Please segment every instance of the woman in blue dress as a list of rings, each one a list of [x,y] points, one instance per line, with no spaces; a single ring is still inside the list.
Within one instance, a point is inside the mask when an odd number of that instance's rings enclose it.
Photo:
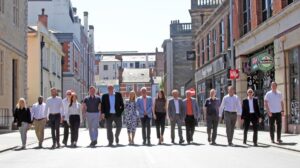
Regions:
[[[131,91],[129,95],[129,100],[126,102],[125,107],[125,121],[127,128],[128,133],[129,145],[133,145],[134,143],[134,138],[137,125],[138,117],[136,109],[136,95],[134,91]]]

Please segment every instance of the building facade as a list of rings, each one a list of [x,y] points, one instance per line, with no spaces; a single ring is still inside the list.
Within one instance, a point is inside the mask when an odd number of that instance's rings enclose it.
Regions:
[[[43,10],[43,13],[39,17],[39,21],[37,26],[30,26],[28,29],[28,48],[27,52],[28,56],[28,106],[34,104],[37,100],[38,96],[42,95],[46,98],[51,96],[50,90],[53,86],[58,89],[58,93],[62,91],[62,70],[61,65],[63,57],[62,47],[54,34],[49,30],[47,26],[48,24],[47,15],[45,15]]]
[[[183,96],[185,90],[189,89],[195,85],[194,81],[195,59],[192,53],[190,58],[188,53],[193,52],[193,46],[192,23],[181,23],[177,20],[171,22],[170,27],[170,39],[168,39],[163,42],[162,47],[164,50],[165,66],[164,83],[166,91],[166,95],[170,96],[173,89],[178,89]]]
[[[83,17],[83,23],[82,25],[81,20],[77,13],[77,9],[73,8],[70,0],[54,0],[50,1],[36,0],[29,0],[29,25],[36,23],[35,19],[40,10],[43,8],[47,11],[48,17],[49,22],[48,27],[56,33],[54,33],[63,47],[64,57],[62,69],[63,71],[62,93],[69,89],[71,89],[77,92],[79,100],[82,100],[84,96],[88,94],[88,87],[95,84],[94,79],[94,65],[95,61],[94,46],[94,28],[92,25],[88,25],[88,12],[84,12]]]
[[[278,84],[278,91],[283,92],[286,116],[283,117],[283,132],[300,133],[299,112],[299,98],[300,94],[299,87],[299,49],[300,43],[299,39],[300,35],[300,1],[292,0],[275,0],[271,1],[267,0],[242,0],[244,1],[234,0],[234,33],[235,44],[236,62],[237,67],[241,73],[240,78],[236,81],[237,93],[243,98],[246,94],[246,89],[250,87],[254,89],[256,96],[259,97],[261,109],[263,109],[263,96],[270,88],[270,83],[275,80]],[[266,119],[265,124],[268,129],[268,123]]]
[[[0,0],[0,128],[11,129],[12,115],[19,98],[23,97],[27,99],[27,55],[27,17],[28,7],[27,0]]]
[[[198,102],[201,108],[204,107],[204,104],[207,97],[209,97],[209,93],[210,89],[214,88],[216,89],[217,97],[222,99],[227,91],[227,87],[230,83],[227,76],[227,69],[231,67],[230,60],[229,50],[230,46],[229,23],[229,1],[224,0],[216,1],[210,1],[210,3],[205,3],[205,0],[201,1],[196,1],[192,0],[192,6],[190,12],[193,21],[192,25],[195,30],[194,40],[194,46],[196,53],[196,57],[195,68],[196,66],[195,78]]]

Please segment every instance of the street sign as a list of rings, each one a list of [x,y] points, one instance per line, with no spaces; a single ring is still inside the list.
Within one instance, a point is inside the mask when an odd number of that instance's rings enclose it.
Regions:
[[[231,70],[229,71],[230,75],[230,79],[232,80],[240,78],[239,77],[239,70],[235,69],[233,70]]]

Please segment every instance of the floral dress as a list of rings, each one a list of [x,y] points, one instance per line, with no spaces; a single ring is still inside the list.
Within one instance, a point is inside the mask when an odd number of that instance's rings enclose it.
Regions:
[[[127,128],[128,132],[133,133],[136,131],[137,124],[138,118],[138,116],[136,110],[136,102],[128,101],[127,101],[125,105],[125,121]]]

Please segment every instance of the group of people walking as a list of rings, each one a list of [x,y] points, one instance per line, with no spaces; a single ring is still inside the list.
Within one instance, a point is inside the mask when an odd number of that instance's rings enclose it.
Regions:
[[[200,109],[196,100],[190,91],[186,91],[186,99],[180,99],[178,90],[173,90],[171,99],[167,100],[163,90],[159,91],[155,99],[147,95],[147,88],[143,87],[140,91],[140,97],[136,97],[136,93],[132,90],[129,94],[129,99],[124,102],[122,95],[114,90],[114,86],[110,85],[107,88],[109,92],[101,96],[96,95],[96,88],[92,86],[89,89],[89,96],[85,97],[82,103],[78,103],[76,92],[67,90],[65,100],[57,96],[57,89],[51,88],[51,95],[44,104],[42,95],[38,98],[38,102],[33,105],[31,110],[27,107],[25,99],[21,98],[18,103],[14,112],[14,121],[19,128],[22,142],[22,149],[26,149],[26,139],[27,131],[33,123],[39,144],[39,148],[43,148],[44,130],[47,120],[51,129],[52,140],[53,144],[51,149],[60,148],[60,124],[63,123],[64,129],[64,136],[62,143],[67,146],[70,128],[71,132],[71,147],[76,147],[79,133],[79,128],[83,120],[86,120],[92,147],[97,145],[99,121],[105,120],[107,133],[108,146],[112,146],[114,143],[118,145],[120,141],[119,137],[122,127],[123,112],[125,111],[124,120],[127,129],[129,146],[134,144],[136,129],[140,120],[142,131],[142,135],[143,145],[151,145],[151,120],[155,119],[156,133],[158,144],[164,143],[164,137],[166,118],[169,117],[171,128],[171,142],[175,144],[175,130],[176,124],[178,129],[179,145],[185,142],[182,133],[182,126],[186,126],[186,140],[188,144],[192,143],[196,124],[200,116]],[[208,140],[212,145],[216,145],[217,130],[219,121],[224,117],[228,142],[231,147],[238,114],[244,122],[244,144],[247,144],[247,133],[251,121],[254,133],[253,138],[254,145],[257,146],[257,134],[259,119],[261,115],[257,99],[253,97],[253,89],[247,89],[247,97],[240,104],[240,99],[234,92],[234,87],[228,86],[228,95],[224,96],[222,101],[216,97],[216,92],[213,88],[210,92],[210,96],[206,101],[204,107],[204,111],[206,115]],[[277,127],[277,142],[282,142],[280,135],[281,133],[281,115],[284,115],[283,108],[283,101],[281,93],[277,89],[277,85],[274,81],[271,85],[272,90],[267,93],[265,97],[265,104],[270,120],[270,131],[271,141],[274,142],[274,126],[275,120]],[[113,122],[117,130],[113,133]]]

